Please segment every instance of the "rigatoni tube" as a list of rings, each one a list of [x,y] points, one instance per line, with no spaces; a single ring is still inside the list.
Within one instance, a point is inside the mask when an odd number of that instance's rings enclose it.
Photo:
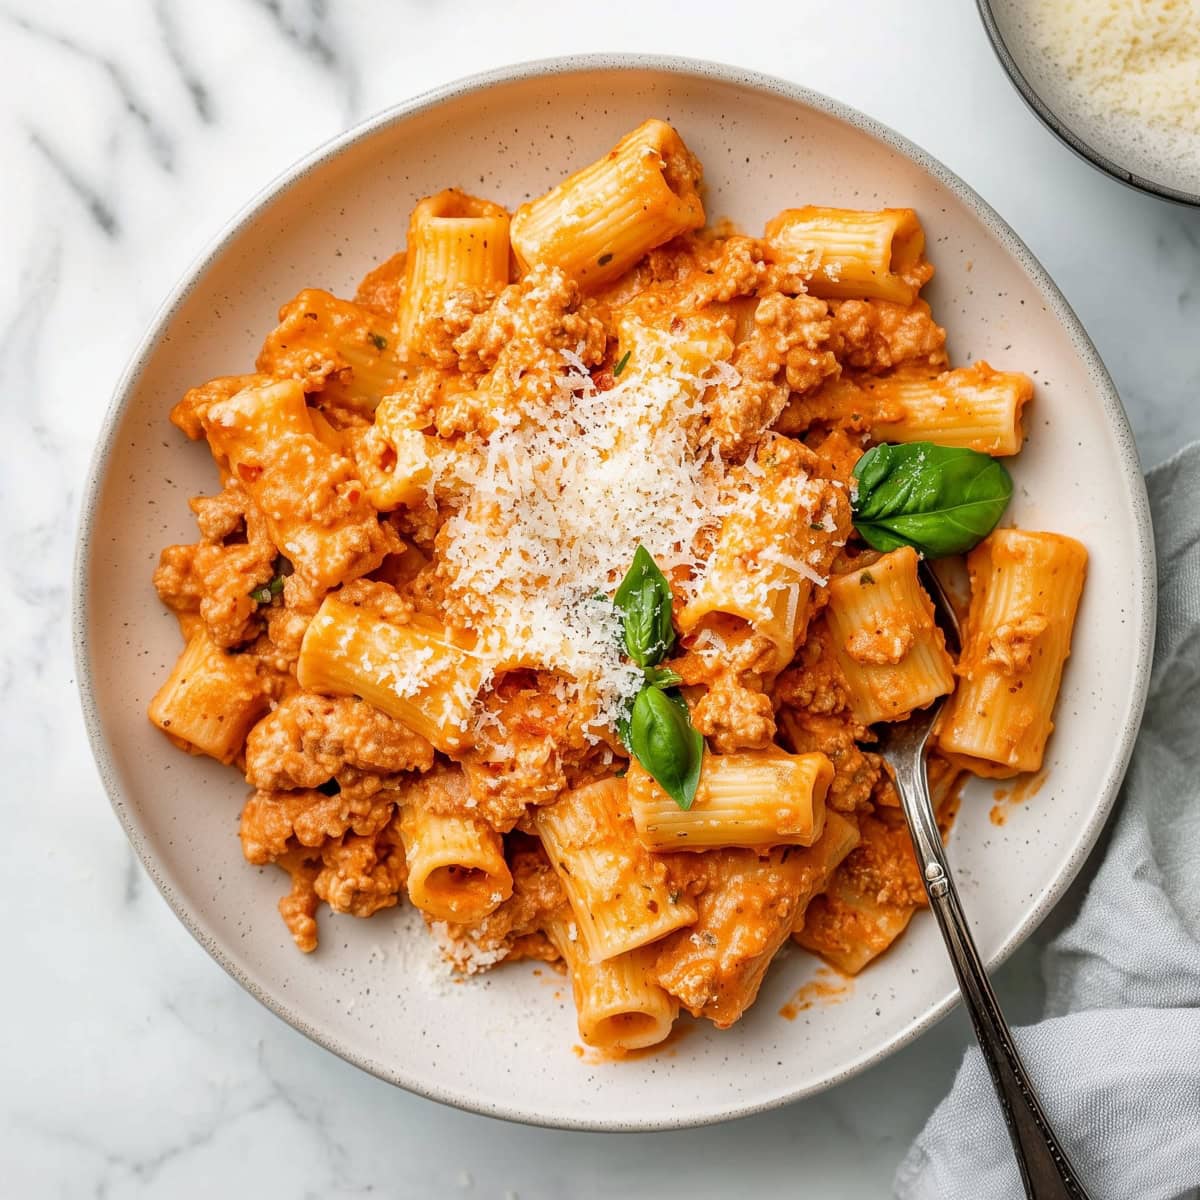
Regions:
[[[407,888],[412,904],[435,919],[461,924],[472,924],[487,916],[512,894],[513,878],[505,860],[501,836],[483,822],[461,813],[436,812],[424,803],[421,788],[408,789],[400,814],[399,827],[408,869]]]
[[[494,294],[507,284],[509,271],[509,215],[501,206],[449,188],[418,203],[411,214],[408,232],[405,284],[399,306],[398,324],[401,347],[420,350],[420,327],[423,320],[434,314],[455,288],[470,287]]]
[[[731,500],[706,569],[691,600],[676,615],[682,632],[694,632],[711,613],[723,613],[742,618],[775,647],[774,671],[787,666],[804,637],[812,611],[813,589],[827,582],[824,575],[845,518],[845,498],[825,481],[810,477],[808,451],[789,438],[769,433],[760,443],[754,457],[731,473]]]
[[[201,626],[193,632],[170,675],[151,701],[148,716],[180,748],[212,757],[223,763],[231,763],[241,750],[250,729],[267,710],[271,693],[256,658],[248,654],[233,654],[216,645]]]
[[[656,380],[667,377],[679,388],[681,402],[688,403],[699,398],[711,383],[716,364],[729,361],[735,351],[731,333],[735,323],[730,318],[706,311],[701,313],[690,313],[673,319],[668,327],[649,324],[634,315],[624,315],[617,321],[618,343],[615,361],[627,364],[622,370],[622,380],[652,386]],[[662,414],[662,420],[678,419],[678,415],[668,411]]]
[[[263,514],[270,539],[291,562],[298,574],[320,592],[373,571],[396,544],[394,536],[378,519],[378,513],[368,502],[353,462],[318,438],[300,381],[284,380],[247,388],[210,405],[201,419],[214,457],[234,474]]]
[[[702,169],[672,126],[652,118],[624,137],[606,156],[569,177],[547,194],[519,208],[512,219],[512,245],[523,269],[539,263],[557,266],[588,290],[620,277],[648,251],[682,233],[702,227],[705,217],[698,191]]]
[[[379,512],[387,512],[403,506],[414,506],[426,500],[434,474],[435,465],[444,445],[438,439],[418,430],[400,427],[392,428],[377,415],[377,422],[357,436],[354,447],[354,458],[363,481],[367,499]]]
[[[908,305],[913,303],[921,286],[932,276],[932,268],[924,259],[925,237],[917,215],[911,208],[864,211],[815,206],[782,211],[766,225],[765,235],[769,252],[776,260],[788,263],[805,276],[810,293],[819,297],[880,299]]]
[[[570,976],[580,1035],[585,1044],[607,1052],[632,1051],[660,1043],[667,1037],[678,1014],[678,1001],[660,986],[653,974],[659,947],[650,944],[594,964],[582,952],[576,923],[564,916],[548,922],[546,933],[564,959]]]
[[[953,661],[945,650],[944,638],[935,622],[933,605],[917,577],[918,555],[908,546],[881,556],[869,566],[836,577],[830,580],[826,619],[838,664],[844,677],[854,718],[864,724],[899,718],[949,692],[954,688]]]
[[[627,779],[630,807],[640,840],[652,850],[701,850],[723,846],[757,847],[784,844],[810,846],[820,837],[825,821],[825,797],[833,777],[833,765],[823,753],[791,755],[775,747],[767,750],[705,755],[696,796],[689,810],[682,810],[635,758],[630,762]]]
[[[905,823],[887,822],[874,815],[865,814],[858,816],[858,843],[828,880],[820,895],[813,897],[793,940],[823,958],[841,972],[854,975],[885,950],[903,933],[916,909],[927,902]]]
[[[815,898],[827,890],[837,869],[860,842],[860,835],[857,821],[835,810],[827,810],[825,826],[820,838],[809,848],[797,852],[806,870],[804,886],[793,927],[793,933],[802,928],[808,907]]]
[[[472,705],[490,669],[468,651],[452,643],[440,623],[416,613],[405,626],[383,620],[375,613],[327,596],[305,632],[297,664],[297,679],[302,687],[312,691],[358,696],[400,721],[445,753],[460,749],[466,742]]]
[[[395,332],[392,322],[353,302],[342,300],[321,289],[305,289],[279,310],[279,325],[269,334],[257,359],[257,370],[275,378],[294,378],[301,382],[307,392],[319,391],[322,402],[332,401],[370,416],[383,396],[397,390],[406,373],[398,358]]]
[[[1086,572],[1087,551],[1078,541],[1060,534],[1004,529],[993,532],[968,557],[972,594],[958,672],[962,679],[942,718],[937,742],[942,752],[954,762],[979,775],[1002,777],[1040,769],[1053,722],[1053,715]]]
[[[535,809],[534,825],[566,893],[586,956],[591,962],[601,962],[661,938],[668,933],[695,920],[696,908],[668,885],[665,868],[639,842],[629,813],[624,779],[607,779],[565,792],[555,803]]]
[[[808,899],[810,869],[803,857],[809,852],[792,847],[777,847],[765,853],[733,848],[708,851],[704,858],[709,884],[698,898],[698,919],[694,927],[669,937],[656,963],[658,982],[695,1016],[709,1018],[720,1028],[728,1028],[753,1003],[770,962],[793,928],[797,916]]]
[[[880,442],[909,442],[930,441],[948,447],[964,447],[997,457],[1018,454],[1023,443],[1022,413],[1033,394],[1032,380],[1022,373],[996,371],[983,361],[970,366],[930,376],[901,372],[865,383],[866,389],[885,417],[872,422],[872,436]]]

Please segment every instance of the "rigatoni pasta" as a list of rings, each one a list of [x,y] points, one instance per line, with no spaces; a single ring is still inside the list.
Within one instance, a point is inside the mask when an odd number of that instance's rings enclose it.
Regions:
[[[704,575],[688,605],[679,613],[679,624],[684,633],[695,631],[711,614],[722,613],[743,619],[773,647],[773,664],[778,670],[790,662],[812,616],[814,587],[823,587],[839,531],[840,496],[826,483],[810,478],[802,449],[783,437],[765,436],[754,456],[734,475],[734,491]],[[796,519],[802,511],[808,519]]]
[[[1039,770],[1053,723],[1053,714],[1086,572],[1087,552],[1079,541],[1057,534],[1008,529],[996,531],[971,552],[968,560],[972,589],[963,653],[957,668],[962,680],[941,721],[938,743],[943,753],[978,774],[1001,777]]]
[[[833,766],[824,754],[790,755],[774,746],[767,750],[705,756],[696,796],[688,810],[682,810],[635,759],[630,764],[627,779],[630,808],[640,841],[653,850],[703,850],[720,846],[765,847],[784,844],[810,846],[820,837],[825,821],[825,796],[833,777]]]
[[[433,482],[443,448],[439,440],[421,431],[390,420],[390,415],[382,405],[374,424],[359,437],[353,455],[364,484],[366,498],[379,512],[389,512],[406,505],[416,504],[424,498]]]
[[[793,935],[795,941],[846,975],[856,975],[900,938],[917,911],[927,902],[909,835],[897,811],[881,806],[876,813],[856,817],[856,833],[842,858],[826,875]],[[961,770],[935,758],[930,767],[930,792],[935,811],[942,821],[955,794]]]
[[[798,944],[818,955],[845,975],[857,975],[899,938],[924,900],[923,888],[915,871],[906,877],[896,872],[883,875],[876,860],[897,861],[906,851],[908,832],[902,827],[887,827],[873,817],[862,821],[859,852],[864,856],[849,869],[835,872],[823,893],[807,908],[801,928],[794,935]]]
[[[405,283],[397,316],[399,342],[407,351],[420,351],[419,337],[421,322],[435,314],[455,289],[478,289],[493,295],[509,281],[509,215],[501,206],[451,188],[419,202],[411,214],[408,231]]]
[[[214,456],[241,483],[263,516],[272,542],[310,585],[324,590],[375,570],[396,542],[380,524],[350,461],[318,439],[300,382],[290,379],[246,388],[207,407],[202,423]]]
[[[990,455],[1007,456],[1020,452],[1023,438],[1022,418],[1025,405],[1033,398],[1032,380],[1022,373],[997,371],[981,360],[969,367],[943,372],[932,377],[907,371],[867,383],[872,401],[889,413],[871,423],[874,434],[880,441],[901,442],[931,441],[943,446],[964,447]]]
[[[272,687],[259,660],[232,653],[216,645],[203,627],[196,627],[170,675],[149,704],[149,718],[179,747],[229,764],[237,757],[251,728],[270,706]]]
[[[753,1003],[771,960],[789,936],[803,904],[809,899],[808,890],[812,874],[803,852],[790,847],[777,847],[765,853],[739,849],[714,850],[709,861],[707,885],[699,898],[695,928],[677,933],[665,943],[656,965],[657,980],[694,1016],[708,1018],[720,1028],[728,1028]]]
[[[446,752],[462,746],[474,702],[490,668],[480,658],[450,640],[444,627],[422,614],[412,614],[407,623],[398,624],[382,619],[369,609],[348,604],[332,596],[326,598],[309,623],[300,648],[295,674],[300,685],[313,691],[360,696]]]
[[[394,323],[352,302],[339,299],[320,289],[305,289],[279,311],[279,326],[268,336],[256,363],[258,371],[269,378],[294,378],[323,405],[341,406],[369,416],[384,395],[396,390],[407,376],[398,358]]]
[[[707,311],[681,318],[668,329],[647,322],[640,314],[632,313],[618,321],[616,363],[624,362],[623,373],[629,382],[652,388],[658,379],[675,379],[682,385],[689,399],[695,399],[707,389],[711,381],[707,378],[715,364],[728,362],[735,349],[731,334],[737,323],[725,317]]]
[[[607,156],[565,180],[548,194],[519,208],[513,218],[512,243],[519,261],[524,268],[540,263],[560,268],[571,278],[593,289],[624,274],[651,249],[704,224],[704,211],[698,191],[702,169],[673,128],[661,121],[651,119],[622,139]]]
[[[412,786],[404,791],[398,826],[407,866],[407,892],[414,905],[434,920],[472,924],[486,917],[513,893],[513,878],[505,860],[501,836],[484,822],[461,812],[440,811],[428,800],[447,784],[437,779],[434,787]],[[457,781],[460,796],[465,791],[460,772],[439,771]]]
[[[220,484],[191,503],[197,540],[165,548],[153,577],[186,642],[148,716],[178,746],[242,768],[252,792],[239,817],[244,857],[287,873],[280,914],[299,949],[317,953],[320,908],[365,917],[404,901],[419,911],[449,967],[463,976],[524,959],[566,967],[584,1044],[617,1057],[665,1042],[682,1011],[723,1028],[742,1017],[789,939],[854,974],[896,941],[925,900],[908,837],[871,728],[949,697],[929,771],[947,830],[961,770],[1002,775],[1042,765],[1087,559],[1070,537],[997,528],[1014,487],[1002,461],[1020,451],[1033,377],[979,363],[951,368],[942,331],[920,291],[932,276],[920,215],[903,205],[869,211],[794,203],[755,238],[704,226],[700,165],[675,129],[653,116],[593,162],[564,163],[565,180],[514,210],[453,188],[413,201],[406,232],[398,225],[352,301],[307,288],[285,304],[256,361],[187,391],[170,418],[191,439],[207,438]],[[967,552],[973,590],[965,650],[955,664],[921,583],[919,559]]]
[[[925,235],[915,212],[909,208],[863,211],[814,206],[785,210],[767,224],[765,235],[768,253],[805,273],[809,290],[813,295],[842,298],[871,298],[909,305],[933,272],[924,260]]]
[[[670,886],[665,872],[633,835],[633,824],[628,812],[625,781],[618,779],[607,779],[568,791],[553,804],[537,809],[534,825],[566,893],[587,959],[598,963],[655,941],[695,919],[695,907]]]
[[[576,924],[563,917],[556,917],[547,922],[547,934],[566,964],[571,981],[580,1035],[585,1044],[600,1050],[619,1054],[656,1045],[668,1037],[678,1014],[679,1002],[656,981],[655,966],[659,951],[656,945],[650,944],[600,962],[593,962],[582,952]]]
[[[933,605],[917,578],[917,553],[909,546],[884,555],[869,565],[830,579],[826,618],[835,655],[845,681],[853,716],[864,725],[896,719],[950,693],[954,686],[954,664],[945,648],[944,638],[935,621]]]
[[[803,928],[812,901],[827,891],[836,871],[862,840],[857,820],[831,809],[827,814],[825,825],[821,836],[814,845],[806,850],[800,859],[805,868],[804,889],[793,928],[793,936]]]

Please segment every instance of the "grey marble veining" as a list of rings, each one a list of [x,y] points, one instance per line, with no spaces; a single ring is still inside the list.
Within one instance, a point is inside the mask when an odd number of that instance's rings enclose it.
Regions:
[[[305,1041],[242,993],[193,943],[143,876],[101,794],[78,717],[68,640],[69,571],[82,475],[114,381],[160,298],[231,213],[292,160],[361,116],[451,77],[510,61],[572,51],[624,49],[720,58],[795,79],[859,106],[923,144],[987,197],[1045,263],[1095,339],[1127,404],[1147,466],[1200,433],[1200,214],[1129,192],[1073,158],[1026,112],[993,61],[970,4],[765,3],[693,5],[682,25],[669,7],[619,1],[603,6],[404,0],[101,0],[10,0],[0,7],[0,135],[5,171],[0,288],[0,554],[6,583],[0,601],[0,736],[5,744],[0,909],[7,918],[0,995],[0,1192],[17,1197],[258,1196],[506,1198],[774,1195],[804,1190],[842,1197],[882,1197],[901,1153],[951,1079],[968,1032],[959,1014],[868,1074],[813,1101],[713,1130],[642,1136],[603,1136],[524,1129],[457,1113],[388,1088]],[[1038,1012],[1037,944],[1022,950],[1000,974],[1000,988],[1017,1020]]]

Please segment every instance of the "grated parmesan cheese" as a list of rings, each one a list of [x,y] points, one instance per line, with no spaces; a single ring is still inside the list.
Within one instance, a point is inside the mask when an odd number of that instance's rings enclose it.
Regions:
[[[451,967],[436,943],[422,934],[426,922],[417,909],[406,904],[395,910],[394,925],[396,936],[391,945],[396,955],[395,973],[404,978],[417,977],[422,989],[435,995],[447,996],[452,994],[455,980]],[[370,950],[367,962],[372,966],[386,962],[389,954],[381,945],[375,943]]]
[[[790,555],[783,553],[771,545],[761,550],[760,557],[765,560],[794,571],[818,586],[823,586],[828,582],[827,577],[818,573],[807,563]],[[809,552],[819,558],[821,551]]]
[[[1200,185],[1200,15],[1200,0],[1026,0],[1016,6],[1027,18],[1019,32],[1030,39],[1033,56],[1031,63],[1039,87],[1085,139],[1102,143],[1110,141],[1142,161],[1121,160],[1144,174],[1167,172],[1180,184]]]
[[[464,975],[471,976],[487,970],[507,957],[510,949],[502,945],[490,950],[484,949],[468,939],[450,937],[448,923],[441,921],[431,921],[429,926],[438,950],[445,962],[451,964],[455,970]]]
[[[795,629],[798,615],[799,595],[799,586],[794,582],[789,584],[787,590],[788,594],[786,614],[786,628]]]
[[[409,651],[402,662],[400,655],[394,652],[386,663],[375,671],[377,684],[392,690],[398,697],[407,698],[415,696],[430,683],[427,669],[434,657],[434,651],[426,646]],[[372,673],[374,663],[369,653],[364,653],[360,662],[365,673]]]
[[[724,467],[715,444],[702,442],[700,397],[708,384],[727,377],[716,362],[691,373],[665,335],[657,370],[632,372],[605,392],[597,391],[578,354],[563,351],[564,369],[548,399],[500,416],[499,428],[441,464],[465,498],[441,528],[439,554],[453,574],[447,589],[481,634],[478,654],[496,661],[530,661],[562,673],[561,697],[586,709],[591,729],[613,724],[643,683],[642,671],[623,656],[620,617],[610,599],[640,542],[665,572],[696,569],[695,547],[700,534],[720,521]]]
[[[729,647],[723,638],[709,628],[703,628],[695,637],[690,646],[690,650],[698,656],[706,666],[710,667],[728,658],[729,654]]]

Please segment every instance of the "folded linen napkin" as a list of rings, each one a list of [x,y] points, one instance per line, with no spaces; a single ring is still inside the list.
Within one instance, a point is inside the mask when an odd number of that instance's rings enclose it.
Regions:
[[[1200,447],[1197,442],[1148,474],[1148,485],[1157,546],[1159,583],[1158,636],[1144,722],[1120,796],[1112,832],[1076,920],[1045,949],[1043,963],[1048,995],[1042,1022],[1016,1032],[1017,1043],[1058,1133],[1094,1200],[1171,1200],[1197,1196],[1200,1185]],[[936,1109],[899,1168],[894,1187],[900,1200],[1017,1200],[1023,1193],[1010,1144],[981,1054],[974,1046],[967,1052],[949,1096]]]

